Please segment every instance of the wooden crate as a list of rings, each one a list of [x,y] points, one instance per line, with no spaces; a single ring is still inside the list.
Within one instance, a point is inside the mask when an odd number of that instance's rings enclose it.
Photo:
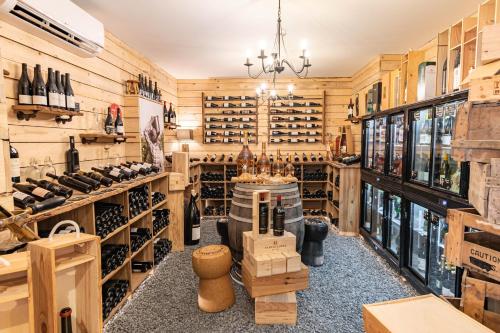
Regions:
[[[407,298],[371,304],[363,304],[363,311],[364,328],[367,333],[417,333],[430,332],[477,333],[493,333],[495,332],[480,323],[469,317],[445,301],[432,294]]]
[[[22,252],[1,256],[0,267],[0,332],[19,333],[35,333],[33,303],[32,276],[30,252]]]
[[[289,272],[290,273],[300,271],[301,267],[301,257],[296,251],[292,252],[272,253],[255,256],[244,250],[244,258],[247,264],[247,268],[257,277],[267,276]]]
[[[58,332],[59,311],[68,305],[73,311],[72,319],[73,327],[77,327],[79,332],[102,332],[102,322],[100,274],[100,237],[92,235],[71,233],[56,236],[52,239],[47,238],[28,243],[28,248],[31,253],[32,274],[34,302],[35,331]]]
[[[480,272],[488,277],[500,281],[500,225],[492,224],[488,222],[480,216],[472,209],[450,209],[447,214],[448,232],[445,237],[445,256],[447,261],[455,266],[466,267],[474,271]],[[479,232],[464,232],[465,227],[476,229]]]
[[[242,279],[246,289],[252,298],[260,296],[264,296],[277,294],[306,289],[308,286],[308,275],[309,271],[307,266],[301,264],[301,270],[297,272],[287,273],[263,277],[258,277],[252,274],[249,268],[249,266],[245,259],[242,261]]]
[[[469,201],[479,213],[490,222],[500,224],[500,158],[495,159],[491,159],[490,163],[470,162],[470,178],[472,181],[468,194]]]
[[[272,228],[270,233],[263,235],[254,236],[252,231],[248,231],[243,233],[243,248],[249,253],[255,256],[264,255],[262,254],[268,255],[272,253],[292,252],[296,252],[296,237],[292,232],[285,231],[283,236],[276,237],[272,235]]]
[[[489,63],[500,59],[500,23],[496,23],[498,24],[485,26],[482,31],[479,42],[481,55],[480,53],[481,64]]]
[[[255,297],[255,320],[256,324],[284,324],[295,325],[297,321],[297,301],[295,292],[285,293],[267,296]]]
[[[468,315],[484,325],[490,328],[496,332],[500,332],[500,284],[479,274],[465,270],[462,280],[462,298],[460,303],[460,307],[464,313]]]

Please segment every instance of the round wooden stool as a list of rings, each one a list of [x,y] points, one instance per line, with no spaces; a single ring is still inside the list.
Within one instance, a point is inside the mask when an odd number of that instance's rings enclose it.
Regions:
[[[195,250],[192,254],[192,262],[193,270],[199,278],[198,303],[200,309],[206,312],[220,312],[232,306],[235,301],[235,295],[229,274],[232,262],[230,250],[227,246],[221,245],[209,245]]]

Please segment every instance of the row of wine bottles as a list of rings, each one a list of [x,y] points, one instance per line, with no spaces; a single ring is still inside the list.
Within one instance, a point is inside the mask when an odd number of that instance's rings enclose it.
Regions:
[[[273,210],[272,220],[273,224],[272,227],[274,236],[284,236],[285,220],[285,209],[282,203],[282,196],[277,194],[276,201],[276,205]],[[267,234],[268,230],[269,212],[269,203],[265,201],[265,198],[263,194],[261,194],[259,204],[259,234]]]
[[[282,131],[271,131],[271,136],[317,136],[321,135],[321,133],[317,131],[308,131],[304,132],[294,131],[290,131],[286,132]]]
[[[312,116],[301,117],[293,116],[286,117],[276,116],[272,116],[270,121],[277,122],[281,121],[286,122],[297,122],[316,121],[321,121],[321,118],[316,117]]]
[[[125,133],[123,120],[123,116],[120,108],[118,106],[116,113],[116,119],[113,118],[113,113],[112,115],[111,107],[108,107],[108,112],[107,116],[105,120],[104,129],[106,134],[110,135],[111,134],[124,135]]]
[[[227,110],[223,109],[223,110],[216,112],[218,111],[213,111],[209,114],[205,113],[205,115],[209,116],[210,115],[221,115],[219,114],[226,115],[254,115],[258,113],[254,110],[250,109],[238,109],[240,110],[229,109]]]
[[[225,102],[221,104],[219,104],[211,102],[206,102],[205,104],[205,108],[250,108],[255,107],[255,104],[253,103],[246,102],[242,102],[238,104],[229,102]]]
[[[256,97],[254,96],[244,96],[246,95],[238,96],[231,96],[225,95],[227,96],[206,96],[205,99],[207,101],[221,101],[240,100],[256,100]]]
[[[303,174],[302,180],[307,181],[326,181],[328,177],[328,174],[325,172],[319,169],[318,169],[314,171],[304,171]]]
[[[130,238],[131,250],[133,253],[138,251],[146,242],[152,238],[152,236],[151,232],[149,228],[141,227],[135,227],[130,229]]]
[[[123,299],[127,295],[129,287],[129,280],[121,280],[111,279],[102,285],[102,311],[103,319],[107,319],[112,311]]]
[[[298,163],[302,160],[304,163],[309,161],[313,162],[320,161],[320,162],[325,160],[324,156],[320,153],[316,154],[317,153],[310,153],[309,156],[305,153],[303,153],[301,158],[299,154],[295,152],[293,156],[293,161],[290,153],[285,159],[286,163],[291,161],[297,163]],[[234,156],[231,152],[227,159],[225,154],[222,154],[219,156],[215,153],[212,154],[208,154],[203,158],[203,162],[207,163],[208,162],[218,162],[220,163],[225,162],[232,163],[234,160]],[[274,162],[274,158],[273,154],[269,154],[269,159],[271,163]],[[257,155],[253,153],[254,162],[257,162]]]
[[[204,118],[206,122],[256,122],[256,120],[255,118],[247,117],[228,117],[218,118],[210,116],[208,116]]]
[[[315,102],[309,101],[305,101],[307,102],[302,103],[291,101],[284,101],[280,102],[273,102],[271,105],[271,107],[293,107],[321,107],[322,105],[323,104]]]
[[[176,124],[176,119],[177,121],[175,109],[174,109],[172,104],[170,101],[170,105],[168,109],[165,102],[164,102],[163,109],[164,123],[167,124]]]
[[[203,211],[204,216],[223,216],[230,212],[229,211],[230,207],[228,206],[227,212],[223,204],[220,205],[216,206],[206,206]]]
[[[314,109],[297,110],[297,109],[290,108],[288,109],[283,110],[281,109],[270,109],[270,114],[281,115],[296,114],[300,115],[311,114],[320,114],[321,112],[320,110]]]
[[[96,202],[94,205],[95,214],[96,234],[102,238],[104,238],[118,228],[124,225],[128,222],[128,218],[123,215],[124,208],[123,205],[111,203],[101,202]]]
[[[312,129],[316,128],[317,129],[321,128],[321,125],[313,123],[303,124],[290,124],[284,125],[286,124],[271,123],[270,125],[271,129],[286,129],[284,128],[293,129]]]
[[[129,203],[129,217],[133,218],[149,208],[149,185],[141,185],[143,186],[136,187],[128,191]]]
[[[224,199],[224,187],[222,186],[209,186],[203,185],[201,188],[201,199]]]
[[[220,132],[212,131],[205,131],[205,135],[208,136],[240,136],[244,135],[245,132],[243,131],[224,131]],[[248,135],[251,136],[255,136],[255,133],[253,132],[248,132]],[[238,138],[237,141],[240,141]]]
[[[161,230],[167,227],[170,223],[169,219],[170,211],[169,209],[159,209],[153,211],[153,234],[155,235]]]
[[[227,138],[219,139],[211,137],[206,137],[205,139],[205,143],[241,143],[245,140],[242,138],[236,138],[238,139],[232,138]],[[249,144],[250,143],[254,144],[258,141],[254,140],[249,140]]]
[[[303,215],[308,216],[327,216],[327,211],[323,209],[304,209],[303,211]]]
[[[271,138],[270,141],[272,143],[317,143],[321,142],[321,140],[314,138],[301,139],[297,138],[290,138],[286,139],[278,138]]]
[[[110,273],[122,265],[125,261],[129,251],[128,245],[124,244],[106,244],[101,247],[101,277],[103,278]]]
[[[158,238],[153,242],[154,248],[154,265],[157,265],[171,252],[172,248],[172,243],[170,240],[162,238]]]
[[[158,192],[152,192],[152,205],[154,206],[158,204],[166,199],[166,195],[164,193]]]
[[[139,74],[138,76],[139,84],[138,82],[139,94],[140,96],[157,101],[161,101],[162,95],[161,90],[158,86],[157,82],[155,81],[153,87],[153,83],[151,79],[152,78],[147,79],[146,75]]]
[[[226,123],[218,125],[216,124],[208,124],[208,123],[204,125],[206,129],[255,129],[255,126],[247,124],[240,124],[236,125],[230,124],[226,124]],[[209,118],[212,119],[211,121],[221,122],[225,120],[223,120],[216,118]]]
[[[322,189],[318,189],[314,191],[310,191],[309,189],[305,188],[303,190],[303,198],[309,198],[307,199],[318,198],[325,198],[327,197],[326,192]]]
[[[62,74],[57,70],[54,72],[52,68],[48,68],[48,72],[47,83],[45,84],[42,73],[40,64],[35,65],[33,81],[30,80],[28,73],[27,64],[23,62],[21,75],[18,82],[18,103],[21,105],[38,105],[64,109],[75,112],[76,106],[74,93],[72,87],[69,73]]]

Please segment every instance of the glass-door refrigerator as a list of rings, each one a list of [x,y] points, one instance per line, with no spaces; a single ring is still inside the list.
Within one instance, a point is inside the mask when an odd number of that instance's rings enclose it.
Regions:
[[[432,138],[432,119],[433,111],[432,107],[422,109],[411,111],[410,116],[411,129],[410,146],[410,178],[411,181],[423,185],[429,185],[431,162]]]
[[[381,117],[375,119],[374,136],[374,146],[373,167],[374,171],[378,172],[383,174],[385,170],[386,140],[387,117]]]
[[[372,119],[364,121],[363,127],[364,126],[363,130],[364,140],[363,145],[364,149],[363,154],[364,155],[363,160],[363,167],[366,169],[372,169],[374,160],[373,158],[374,154],[374,130],[375,126],[374,125],[375,121]]]
[[[414,202],[409,202],[409,245],[408,266],[413,273],[429,288],[438,295],[454,296],[456,291],[456,268],[445,264],[444,257],[444,236],[448,229],[445,217],[421,205]]]
[[[389,116],[389,151],[388,156],[389,160],[388,167],[388,175],[395,177],[401,178],[402,174],[404,139],[404,113],[400,113]]]
[[[402,219],[402,200],[400,196],[392,194],[389,194],[387,200],[388,201],[387,208],[387,231],[388,229],[386,247],[389,252],[398,259],[400,258],[401,235],[402,225],[401,223]]]

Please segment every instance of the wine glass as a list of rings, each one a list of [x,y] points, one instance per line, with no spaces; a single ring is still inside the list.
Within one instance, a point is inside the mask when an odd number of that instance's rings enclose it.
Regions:
[[[44,164],[41,169],[41,178],[47,180],[51,180],[51,178],[45,175],[48,173],[56,174],[56,170],[54,166],[50,156],[46,156],[44,160]]]

